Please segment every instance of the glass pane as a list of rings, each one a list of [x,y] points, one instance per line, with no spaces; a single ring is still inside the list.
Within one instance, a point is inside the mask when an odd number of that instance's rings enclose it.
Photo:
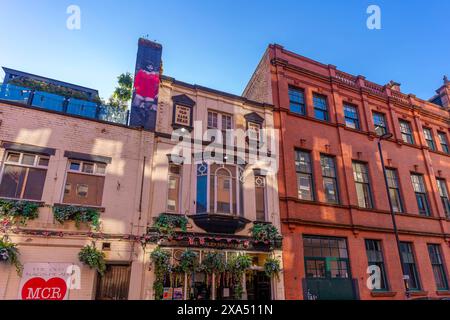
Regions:
[[[80,163],[78,162],[70,162],[70,170],[75,171],[79,171],[80,169]]]
[[[24,154],[22,158],[22,164],[27,165],[34,165],[36,156],[34,155]]]
[[[49,163],[49,158],[45,158],[41,157],[40,156],[38,164],[39,166],[43,166],[47,167]]]
[[[41,200],[46,176],[46,170],[43,169],[29,168],[28,176],[23,196],[23,198],[27,199],[36,200]]]
[[[105,174],[106,170],[106,164],[101,163],[97,163],[96,166],[96,173],[99,174]]]
[[[84,173],[88,173],[90,174],[94,173],[94,164],[90,163],[83,163],[83,166],[82,170]]]
[[[6,160],[7,162],[11,162],[18,163],[20,158],[20,154],[18,153],[8,153],[7,159]]]
[[[102,206],[102,200],[105,176],[83,175],[85,174],[68,173],[67,178],[66,184],[74,186],[66,191],[68,192],[64,194],[63,202],[66,203],[83,205]]]
[[[10,198],[20,198],[21,196],[22,190],[27,168],[16,166],[9,165],[5,165],[2,179],[0,187],[0,196]]]

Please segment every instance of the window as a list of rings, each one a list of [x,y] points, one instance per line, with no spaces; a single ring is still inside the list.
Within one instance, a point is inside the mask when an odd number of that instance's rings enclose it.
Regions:
[[[329,120],[328,111],[327,100],[326,96],[321,95],[313,93],[313,98],[314,110],[315,118],[317,119],[327,121]]]
[[[376,265],[380,270],[380,287],[374,290],[388,290],[388,283],[384,261],[384,259],[381,245],[381,241],[377,240],[365,240],[365,244],[368,261],[368,266]]]
[[[442,151],[445,153],[450,154],[450,150],[449,149],[447,137],[445,133],[443,132],[439,132],[438,130],[438,135]]]
[[[330,156],[325,155],[321,155],[321,163],[323,180],[325,197],[326,197],[326,202],[335,204],[339,203],[339,199],[337,181],[337,177],[335,163],[335,158]]]
[[[399,187],[397,170],[393,169],[386,169],[386,173],[388,182],[389,194],[391,202],[394,212],[403,212],[400,191]]]
[[[2,170],[0,189],[0,197],[18,199],[37,200],[41,200],[46,177],[47,169],[49,161],[49,157],[32,154],[7,151],[5,161]]]
[[[358,206],[365,208],[373,208],[371,192],[370,183],[367,166],[365,163],[358,162],[354,161],[353,164],[353,170],[355,183],[356,187],[358,202]]]
[[[63,203],[81,205],[98,206],[102,206],[102,200],[106,170],[106,164],[73,160],[69,160],[68,170],[67,174],[63,199]]]
[[[415,258],[412,247],[412,244],[407,242],[400,242],[400,250],[402,255],[405,273],[405,275],[409,276],[408,283],[410,290],[419,290],[421,289],[418,272],[416,266]]]
[[[387,133],[388,132],[387,127],[385,115],[381,113],[375,112],[373,112],[373,120],[375,128],[375,131],[377,135],[381,136]]]
[[[248,122],[248,131],[249,139],[255,141],[259,141],[260,139],[260,135],[261,125],[257,123],[253,122]]]
[[[304,91],[300,89],[289,87],[289,95],[290,107],[290,111],[293,112],[303,115],[307,114],[306,113],[305,101],[304,96]]]
[[[295,161],[296,166],[298,189],[298,195],[299,199],[306,200],[314,200],[313,185],[311,164],[310,153],[303,151],[297,150],[296,153],[296,163]]]
[[[419,212],[421,215],[430,216],[431,212],[429,207],[428,200],[426,193],[425,185],[424,184],[423,175],[419,174],[412,173],[411,175],[411,179],[414,191],[416,195],[417,205],[418,203]]]
[[[430,128],[423,128],[423,131],[426,142],[430,150],[435,151],[436,149],[433,137],[432,132]]]
[[[402,138],[405,143],[414,144],[414,140],[413,137],[410,123],[408,121],[400,120],[399,121],[400,129],[402,137]]]
[[[355,129],[360,129],[359,118],[358,114],[357,107],[349,104],[344,104],[344,113],[346,126]]]
[[[233,120],[232,115],[220,113],[213,111],[208,111],[208,129],[217,129],[222,131],[222,137],[225,141],[227,132],[225,131],[228,130],[233,129]]]
[[[262,176],[255,176],[255,189],[256,211],[256,220],[259,221],[266,221],[266,178]]]
[[[447,186],[446,184],[446,180],[439,178],[437,178],[437,185],[438,189],[442,202],[446,216],[450,219],[450,203]]]
[[[227,165],[202,163],[197,165],[197,190],[196,213],[205,213],[209,210],[210,213],[228,214],[243,214],[243,171],[240,166],[232,165]]]
[[[180,213],[180,209],[179,205],[180,199],[181,177],[181,166],[172,164],[169,165],[168,186],[167,209],[167,210],[171,212]]]
[[[448,283],[446,274],[444,266],[441,255],[441,250],[440,245],[436,244],[429,244],[427,245],[435,280],[436,284],[438,290],[448,290]]]
[[[325,237],[315,236],[304,236],[303,240],[304,246],[304,254],[306,273],[306,278],[327,279],[347,279],[351,278],[350,267],[348,255],[346,239],[344,238]]]
[[[218,129],[218,113],[216,112],[208,111],[208,128],[214,128]]]

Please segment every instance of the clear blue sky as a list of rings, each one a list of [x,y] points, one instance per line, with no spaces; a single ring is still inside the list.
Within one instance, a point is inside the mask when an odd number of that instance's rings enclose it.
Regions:
[[[163,46],[164,73],[186,82],[195,83],[240,95],[269,42],[278,43],[290,50],[322,62],[336,65],[339,69],[356,75],[360,74],[377,83],[385,84],[391,79],[402,83],[402,91],[415,94],[422,98],[429,98],[440,85],[444,74],[450,75],[450,28],[449,23],[450,1],[444,0],[409,1],[351,0],[340,1],[260,0],[151,0],[143,1],[69,0],[0,0],[0,65],[98,89],[102,97],[108,97],[114,88],[117,75],[134,69],[138,37],[148,34],[150,39],[159,41]],[[380,5],[382,14],[382,30],[370,30],[366,28],[366,8],[371,4]],[[66,9],[71,3],[81,7],[81,30],[71,31],[66,28]]]

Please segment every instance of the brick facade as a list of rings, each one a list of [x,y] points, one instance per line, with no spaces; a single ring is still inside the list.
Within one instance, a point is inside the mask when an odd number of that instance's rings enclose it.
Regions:
[[[270,44],[259,67],[242,95],[253,98],[265,97],[259,92],[270,89],[275,107],[274,118],[276,128],[280,129],[280,167],[278,178],[280,201],[280,213],[284,239],[283,248],[286,299],[305,299],[307,295],[303,236],[308,235],[341,237],[347,240],[350,276],[354,280],[355,293],[354,298],[369,299],[405,299],[400,265],[377,145],[378,138],[374,130],[372,111],[385,114],[388,130],[394,135],[388,141],[382,141],[384,159],[387,167],[397,169],[403,206],[403,212],[396,215],[401,241],[412,242],[420,281],[420,289],[412,292],[412,297],[439,297],[450,292],[437,290],[426,244],[438,244],[441,248],[447,280],[450,266],[450,221],[444,210],[437,188],[436,177],[443,179],[450,188],[450,155],[445,153],[438,141],[438,131],[449,136],[449,106],[440,106],[400,92],[396,85],[381,86],[368,81],[362,76],[357,77],[337,70],[335,66],[322,64],[288,51],[278,45]],[[389,288],[383,292],[373,292],[366,287],[368,261],[364,244],[365,239],[381,240]],[[314,201],[300,200],[298,195],[295,160],[295,150],[305,150],[311,155]],[[359,208],[353,174],[352,161],[361,161],[367,163],[372,193],[373,209]],[[320,160],[321,154],[335,156],[339,197],[339,204],[327,204],[324,192]],[[410,176],[412,171],[423,175],[431,209],[431,217],[420,216]],[[289,87],[303,90],[306,110],[304,116],[290,111]],[[313,94],[319,94],[325,97],[328,105],[328,121],[316,120],[314,114]],[[358,109],[360,129],[356,130],[345,126],[344,103],[350,104]],[[398,120],[407,120],[411,125],[414,144],[403,143]],[[423,126],[431,129],[435,140],[436,151],[428,149],[423,133]],[[263,79],[262,72],[269,73],[272,80],[270,87]],[[439,91],[444,96],[450,86],[448,82]]]

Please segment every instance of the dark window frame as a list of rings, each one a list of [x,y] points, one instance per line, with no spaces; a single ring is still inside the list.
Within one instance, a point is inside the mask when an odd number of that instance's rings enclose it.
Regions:
[[[424,137],[428,147],[431,151],[436,151],[436,143],[435,143],[432,129],[428,127],[423,127],[423,131]],[[429,137],[428,138],[426,133],[429,133]]]
[[[445,291],[449,290],[448,275],[446,269],[445,263],[443,259],[441,245],[437,244],[428,243],[427,248],[429,255],[430,261],[432,268],[436,286],[438,291]],[[441,278],[439,279],[435,272],[436,272],[435,267],[437,267]],[[443,286],[439,286],[439,281],[442,281]]]
[[[321,94],[313,92],[313,102],[314,114],[314,118],[321,121],[325,121],[329,122],[330,120],[330,113],[328,100],[328,96],[326,95]],[[317,102],[323,99],[325,107],[324,109],[320,104],[315,103]],[[318,113],[321,113],[324,117],[322,118],[318,117]]]
[[[445,213],[447,218],[450,219],[450,201],[449,194],[447,186],[447,182],[446,179],[437,177],[436,180],[437,180],[437,184],[438,190],[444,209],[444,213]]]
[[[322,153],[321,155],[320,153],[320,160],[322,175],[324,192],[325,196],[325,200],[327,203],[334,204],[340,204],[340,194],[338,176],[336,162],[336,157],[332,155]],[[327,179],[332,180],[334,185],[334,191],[335,193],[336,201],[331,201],[327,197],[327,192],[325,192],[326,188],[325,187],[325,180]],[[326,159],[331,159],[333,166],[332,168],[334,172],[334,176],[327,173],[323,161],[326,157]]]
[[[316,199],[315,187],[312,156],[312,152],[308,150],[300,149],[295,149],[295,168],[297,181],[297,185],[298,199],[309,201],[315,201]],[[300,196],[300,192],[299,175],[307,176],[309,177],[310,187],[310,191],[311,199],[302,199]],[[298,161],[299,163],[298,154],[303,153],[307,155],[308,155],[309,164],[309,173],[306,169],[306,171],[299,170],[297,163]]]
[[[359,109],[357,105],[352,104],[345,102],[343,104],[344,118],[346,127],[356,130],[361,130],[359,113]],[[348,115],[345,108],[354,109],[354,112],[350,113],[356,115],[352,118],[349,113]],[[355,125],[354,129],[353,127],[348,125],[349,122]]]
[[[382,286],[380,289],[373,289],[374,291],[378,291],[385,292],[390,290],[390,286],[389,279],[387,273],[383,247],[382,241],[378,239],[365,239],[365,246],[368,263],[368,266],[372,265],[376,265],[380,268],[381,272],[381,276]],[[380,261],[371,260],[371,256],[369,255],[369,251],[376,251],[381,258]],[[368,244],[372,244],[372,249],[370,245]]]
[[[307,112],[306,103],[306,94],[304,89],[302,88],[297,87],[289,85],[288,89],[289,103],[289,108],[290,112],[292,112],[296,114],[303,115],[305,116]],[[301,97],[301,100],[296,101],[292,99],[293,97],[293,93],[299,93]],[[295,110],[294,111],[293,105],[299,108],[299,111]]]
[[[370,171],[368,163],[356,160],[353,160],[352,163],[353,176],[355,184],[356,191],[358,196],[358,191],[357,185],[359,184],[363,186],[363,191],[365,192],[364,196],[366,204],[366,206],[360,206],[359,199],[357,195],[358,204],[359,208],[369,209],[373,209],[374,207],[374,201],[372,191],[372,186],[371,182]],[[363,165],[366,170],[366,172],[360,172],[367,176],[367,181],[358,181],[356,178],[355,165],[358,165],[356,164]]]
[[[400,248],[403,259],[404,268],[405,272],[409,277],[408,282],[409,286],[409,290],[414,291],[420,291],[422,287],[419,270],[418,271],[416,255],[415,256],[414,247],[412,242],[408,242],[402,241],[400,244]],[[410,282],[414,280],[415,286],[412,286]],[[402,249],[407,248],[406,252]]]
[[[391,197],[391,201],[393,204],[391,194],[391,190],[393,190],[397,194],[399,202],[398,204],[399,208],[399,210],[393,210],[397,213],[403,213],[404,211],[404,205],[400,182],[399,177],[398,170],[395,168],[390,167],[386,167],[386,173],[388,180],[388,184],[389,196]],[[392,181],[390,175],[389,177],[388,172],[392,172],[394,173],[393,178],[395,181],[396,186],[392,185]]]
[[[374,129],[377,135],[380,136],[385,135],[383,134],[389,133],[389,129],[387,121],[387,117],[385,113],[380,112],[376,111],[372,111],[372,117],[374,125]],[[376,120],[376,116],[380,116],[380,119],[382,119],[383,125],[384,126],[380,126],[375,120]],[[380,128],[383,132],[381,133],[379,132]]]
[[[415,172],[411,172],[410,174],[411,178],[411,182],[415,193],[417,205],[418,205],[419,213],[421,215],[427,216],[431,216],[432,214],[426,186],[424,179],[424,175],[420,173]],[[415,184],[413,180],[413,176],[414,176],[418,177],[419,187],[420,191],[415,188]],[[421,208],[423,204],[424,208]]]
[[[437,132],[438,136],[442,151],[443,152],[447,154],[450,154],[450,150],[448,141],[447,134],[446,133],[442,131],[439,131]]]
[[[411,122],[410,122],[406,120],[399,120],[399,125],[402,138],[403,142],[411,144],[415,144],[415,142],[412,129]],[[405,132],[403,129],[402,124],[406,125],[407,129]]]

